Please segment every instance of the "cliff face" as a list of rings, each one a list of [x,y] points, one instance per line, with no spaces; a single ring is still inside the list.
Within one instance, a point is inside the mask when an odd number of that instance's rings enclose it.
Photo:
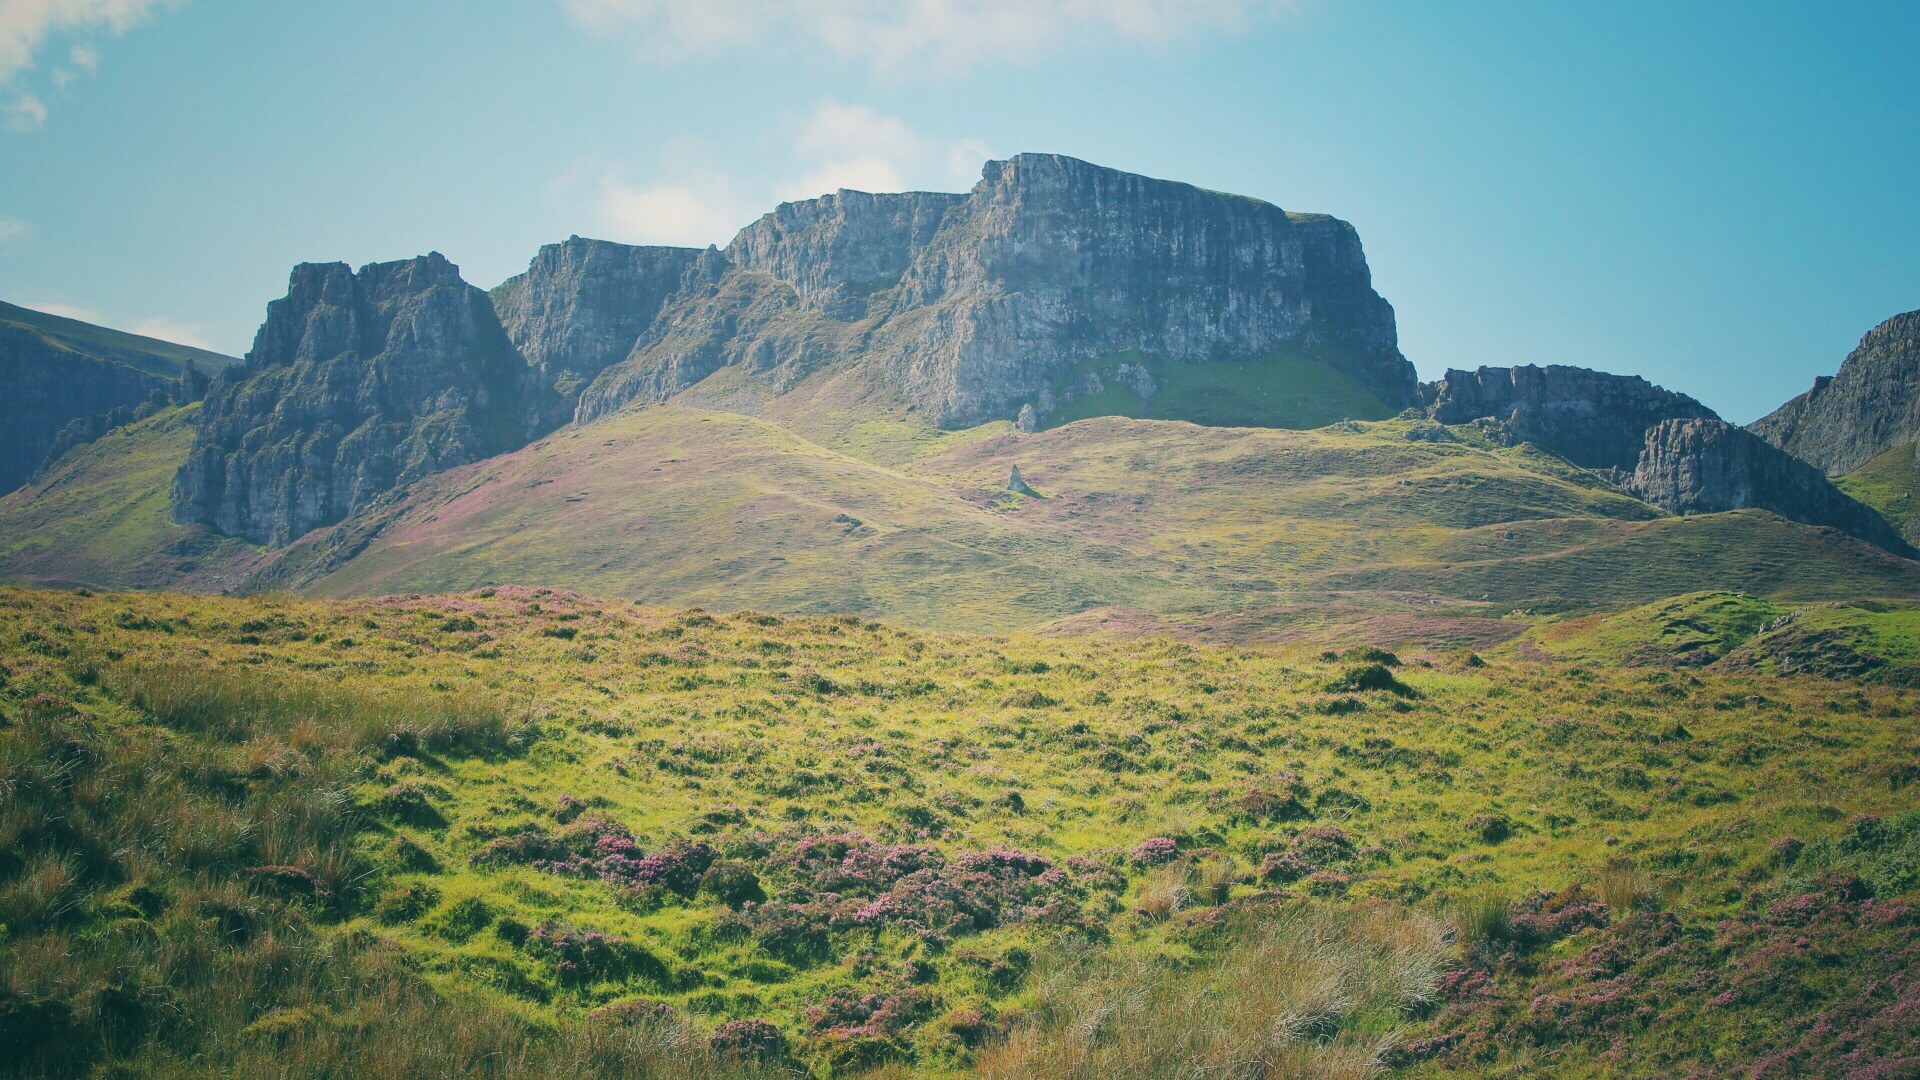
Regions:
[[[669,397],[723,366],[739,364],[779,386],[832,364],[860,360],[867,378],[943,426],[958,427],[1013,416],[1026,404],[1043,413],[1075,391],[1068,379],[1084,362],[1138,352],[1187,363],[1220,360],[1257,365],[1282,350],[1318,357],[1396,411],[1418,399],[1413,367],[1398,353],[1392,308],[1374,292],[1357,236],[1348,224],[1325,216],[1289,214],[1270,204],[1106,169],[1065,157],[1031,154],[988,164],[981,182],[965,196],[841,194],[783,207],[745,229],[726,250],[732,271],[704,297],[687,296],[582,396],[579,419],[593,419],[636,399]]]
[[[505,331],[526,362],[527,370],[521,395],[523,436],[531,440],[572,418],[582,389],[605,368],[626,358],[637,340],[653,323],[665,303],[695,282],[717,275],[718,253],[683,248],[630,246],[574,237],[563,243],[543,246],[527,271],[494,288],[488,296]]]
[[[1750,426],[1751,430],[1774,445],[1834,476],[1850,472],[1893,446],[1920,438],[1920,310],[1890,318],[1869,332],[1832,377],[1820,377],[1811,389]]]
[[[1836,489],[1820,470],[1786,453],[1751,432],[1715,419],[1666,420],[1646,432],[1642,452],[1627,487],[1642,499],[1684,516],[1758,507],[1802,523],[1836,528],[1896,553],[1911,556],[1915,553],[1880,515]]]
[[[1637,376],[1621,376],[1575,367],[1530,365],[1511,368],[1481,368],[1473,372],[1450,370],[1434,389],[1433,415],[1441,423],[1458,424],[1484,418],[1498,422],[1508,439],[1533,443],[1587,469],[1633,471],[1638,465],[1649,429],[1669,420],[1718,420],[1714,412],[1689,396],[1665,390]]]
[[[193,449],[173,482],[173,519],[179,523],[204,522],[227,534],[277,546],[361,509],[379,494],[423,476],[517,446],[523,441],[519,389],[526,370],[499,323],[485,294],[460,280],[457,268],[435,253],[419,259],[365,266],[356,274],[343,264],[304,264],[293,271],[287,296],[271,304],[242,374],[217,378],[201,411]]]

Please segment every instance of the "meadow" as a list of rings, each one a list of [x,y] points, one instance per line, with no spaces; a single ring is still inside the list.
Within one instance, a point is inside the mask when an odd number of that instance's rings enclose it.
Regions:
[[[1166,636],[937,634],[863,620],[655,608],[557,590],[504,587],[335,601],[0,590],[0,1073],[25,1076],[749,1076],[1234,1077],[1919,1075],[1920,695],[1898,684],[1551,653],[1553,640],[1525,638],[1486,652],[1206,644]],[[1681,605],[1745,627],[1744,607],[1695,598]]]

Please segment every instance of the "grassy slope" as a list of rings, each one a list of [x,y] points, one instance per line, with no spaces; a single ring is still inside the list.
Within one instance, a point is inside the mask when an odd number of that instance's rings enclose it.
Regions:
[[[1915,444],[1907,443],[1889,449],[1854,471],[1835,479],[1834,484],[1847,494],[1878,511],[1910,541],[1920,538],[1920,464],[1916,464]]]
[[[536,713],[538,734],[522,751],[411,749],[372,726],[346,743],[379,748],[350,783],[372,823],[353,848],[366,873],[326,857],[353,887],[304,917],[346,957],[388,955],[450,997],[548,1024],[633,995],[665,1001],[704,1030],[731,1016],[770,1018],[813,1060],[906,1057],[925,1069],[963,1066],[979,1033],[1042,1022],[1059,1007],[1019,974],[1067,926],[1109,937],[1122,962],[1159,955],[1230,961],[1215,913],[1273,911],[1262,858],[1291,851],[1317,872],[1285,888],[1327,895],[1337,911],[1364,899],[1456,920],[1469,973],[1499,950],[1544,948],[1547,961],[1593,942],[1590,930],[1550,947],[1479,914],[1487,902],[1585,882],[1621,921],[1642,906],[1702,937],[1807,885],[1769,851],[1776,837],[1845,838],[1850,814],[1912,811],[1917,790],[1896,778],[1920,770],[1920,698],[1910,691],[1793,679],[1451,663],[1395,669],[1407,696],[1372,675],[1298,651],[1079,638],[939,636],[837,618],[710,617],[517,588],[485,595],[329,602],[0,592],[0,744],[31,718],[69,712],[152,731],[117,687],[161,684],[188,698],[229,682],[297,703],[344,694],[458,714],[475,695]],[[802,837],[850,830],[947,853],[1015,848],[1064,866],[1076,854],[1093,860],[1032,899],[1054,913],[916,932],[909,910],[876,930],[841,925],[798,953],[790,933],[816,910],[789,863]],[[1660,1076],[1734,1067],[1802,1028],[1871,963],[1844,952],[1789,1010],[1706,1005],[1704,992],[1660,1000],[1660,1054],[1603,1060],[1618,1026],[1552,1037],[1555,1076]],[[569,836],[559,817],[581,815],[571,835],[603,835],[616,822],[648,853],[696,839],[744,865],[792,914],[744,925],[710,894],[638,889],[480,856],[505,838]],[[0,862],[1,956],[17,994],[77,994],[47,981],[63,941],[127,941],[145,916],[108,890],[51,921],[18,862]],[[298,704],[277,728],[261,709],[180,775],[249,790],[340,739],[298,724]],[[1528,954],[1492,969],[1492,988],[1521,1002],[1518,1019],[1482,1009],[1470,979],[1454,998],[1486,1061],[1428,1044],[1429,1072],[1506,1075],[1532,1036]],[[283,873],[230,880],[152,877],[162,912],[227,911],[216,904],[286,905]],[[546,926],[612,934],[611,960],[568,956],[521,931]],[[1132,866],[1127,852],[1156,836],[1175,841],[1177,875]],[[840,1014],[863,994],[879,994],[892,1010],[868,1026]],[[379,1019],[333,1003],[339,1039]],[[236,1004],[246,1025],[282,1004],[266,993]],[[1429,1032],[1416,1014],[1367,1020],[1411,1025],[1403,1045]],[[209,715],[177,733],[197,739],[224,729]],[[281,1020],[282,1039],[317,1022],[309,1015]],[[863,898],[862,870],[835,890]],[[305,855],[290,847],[269,860],[298,867]],[[161,933],[188,933],[189,923],[169,914]],[[1249,994],[1244,976],[1218,993]],[[1882,896],[1910,887],[1880,877]]]
[[[1490,644],[1518,632],[1510,611],[1641,601],[1708,586],[1792,601],[1920,594],[1915,566],[1843,537],[1754,512],[1668,519],[1553,458],[1461,433],[1449,442],[1405,439],[1406,421],[1338,425],[1313,431],[1213,427],[1107,417],[1027,435],[1002,424],[953,433],[822,410],[806,426],[833,449],[765,420],[674,406],[648,406],[425,481],[386,508],[287,553],[262,584],[336,595],[463,589],[496,582],[545,583],[658,602],[794,612],[851,612],[931,627],[994,630],[1071,620],[1225,636]],[[189,434],[179,417],[132,428],[65,463],[53,481],[0,503],[24,538],[0,556],[12,581],[219,588],[250,563],[237,544],[197,552],[188,578],[171,552],[183,533],[164,523],[165,488]],[[1015,464],[1043,497],[1018,498],[1002,486]]]
[[[1726,592],[1698,592],[1667,599],[1622,612],[1594,615],[1545,626],[1528,636],[1526,644],[1565,659],[1604,664],[1703,664],[1713,662],[1755,636],[1769,623],[1785,614],[1784,609],[1746,594]]]
[[[0,562],[10,580],[34,584],[115,588],[183,588],[217,590],[237,585],[260,557],[249,545],[201,529],[170,524],[168,495],[173,475],[191,445],[196,404],[165,410],[68,453],[42,480],[0,497]]]
[[[115,330],[0,302],[0,325],[11,325],[32,331],[75,352],[131,366],[148,373],[170,378],[178,376],[186,364],[193,363],[207,375],[240,361],[222,354]]]
[[[1219,361],[1190,364],[1138,352],[1082,363],[1061,382],[1073,387],[1098,376],[1103,390],[1068,401],[1045,419],[1053,427],[1092,417],[1119,416],[1147,419],[1177,419],[1214,426],[1264,426],[1293,429],[1316,428],[1345,419],[1372,420],[1391,416],[1393,411],[1335,366],[1303,355],[1281,353],[1250,362]],[[1146,400],[1115,371],[1122,364],[1143,368],[1151,374],[1156,392]]]

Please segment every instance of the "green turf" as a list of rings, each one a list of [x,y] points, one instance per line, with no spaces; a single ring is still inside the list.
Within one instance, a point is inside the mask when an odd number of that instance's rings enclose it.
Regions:
[[[1916,445],[1905,443],[1889,449],[1854,471],[1834,480],[1835,485],[1847,494],[1878,511],[1911,542],[1920,538],[1920,464],[1916,464]]]
[[[1147,419],[1175,418],[1212,426],[1257,426],[1308,430],[1345,419],[1376,420],[1392,415],[1394,411],[1330,362],[1296,353],[1277,353],[1250,361],[1184,362],[1144,353],[1129,353],[1085,362],[1062,379],[1056,392],[1063,397],[1096,378],[1103,388],[1096,393],[1072,397],[1042,419],[1049,428],[1096,416],[1122,416]],[[1119,371],[1124,366],[1148,372],[1156,390],[1144,399],[1130,379]]]
[[[163,377],[177,377],[189,362],[207,375],[240,362],[234,358],[209,351],[115,330],[80,321],[0,302],[0,326],[13,326],[34,332],[77,353],[127,365]]]

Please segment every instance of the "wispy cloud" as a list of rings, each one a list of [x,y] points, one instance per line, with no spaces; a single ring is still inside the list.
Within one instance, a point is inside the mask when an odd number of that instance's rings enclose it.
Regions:
[[[922,134],[902,119],[866,106],[825,100],[796,123],[792,151],[793,175],[745,180],[703,162],[704,156],[684,145],[671,152],[658,173],[665,178],[651,183],[633,183],[625,171],[603,171],[591,199],[602,235],[625,242],[688,246],[725,245],[737,230],[777,202],[814,198],[844,188],[874,192],[901,191],[913,186],[959,189],[971,186],[989,152],[985,144],[974,138],[942,139]],[[582,179],[576,175],[562,180],[561,188],[571,187]]]
[[[25,238],[33,231],[30,224],[21,220],[5,217],[0,217],[0,246],[5,246]]]
[[[28,302],[21,305],[48,314],[104,326],[104,317],[92,309],[62,302],[46,301],[44,302]]]
[[[25,85],[43,50],[55,39],[122,34],[142,24],[158,11],[177,6],[186,0],[0,0],[0,89],[13,98],[5,107],[6,126],[17,131],[33,130],[45,123],[49,109],[40,93]],[[71,44],[64,62],[53,70],[50,80],[54,90],[63,89],[74,79],[97,69],[100,55],[90,39]]]
[[[698,0],[559,0],[571,17],[590,32],[630,34],[645,55],[676,57],[764,43],[786,43],[825,48],[839,56],[891,72],[928,71],[950,75],[989,62],[1030,60],[1066,46],[1095,47],[1118,42],[1153,46],[1194,36],[1233,31],[1292,8],[1297,0]]]
[[[213,346],[203,328],[197,325],[181,323],[167,318],[153,318],[140,321],[127,328],[130,333],[197,348],[212,350]]]

